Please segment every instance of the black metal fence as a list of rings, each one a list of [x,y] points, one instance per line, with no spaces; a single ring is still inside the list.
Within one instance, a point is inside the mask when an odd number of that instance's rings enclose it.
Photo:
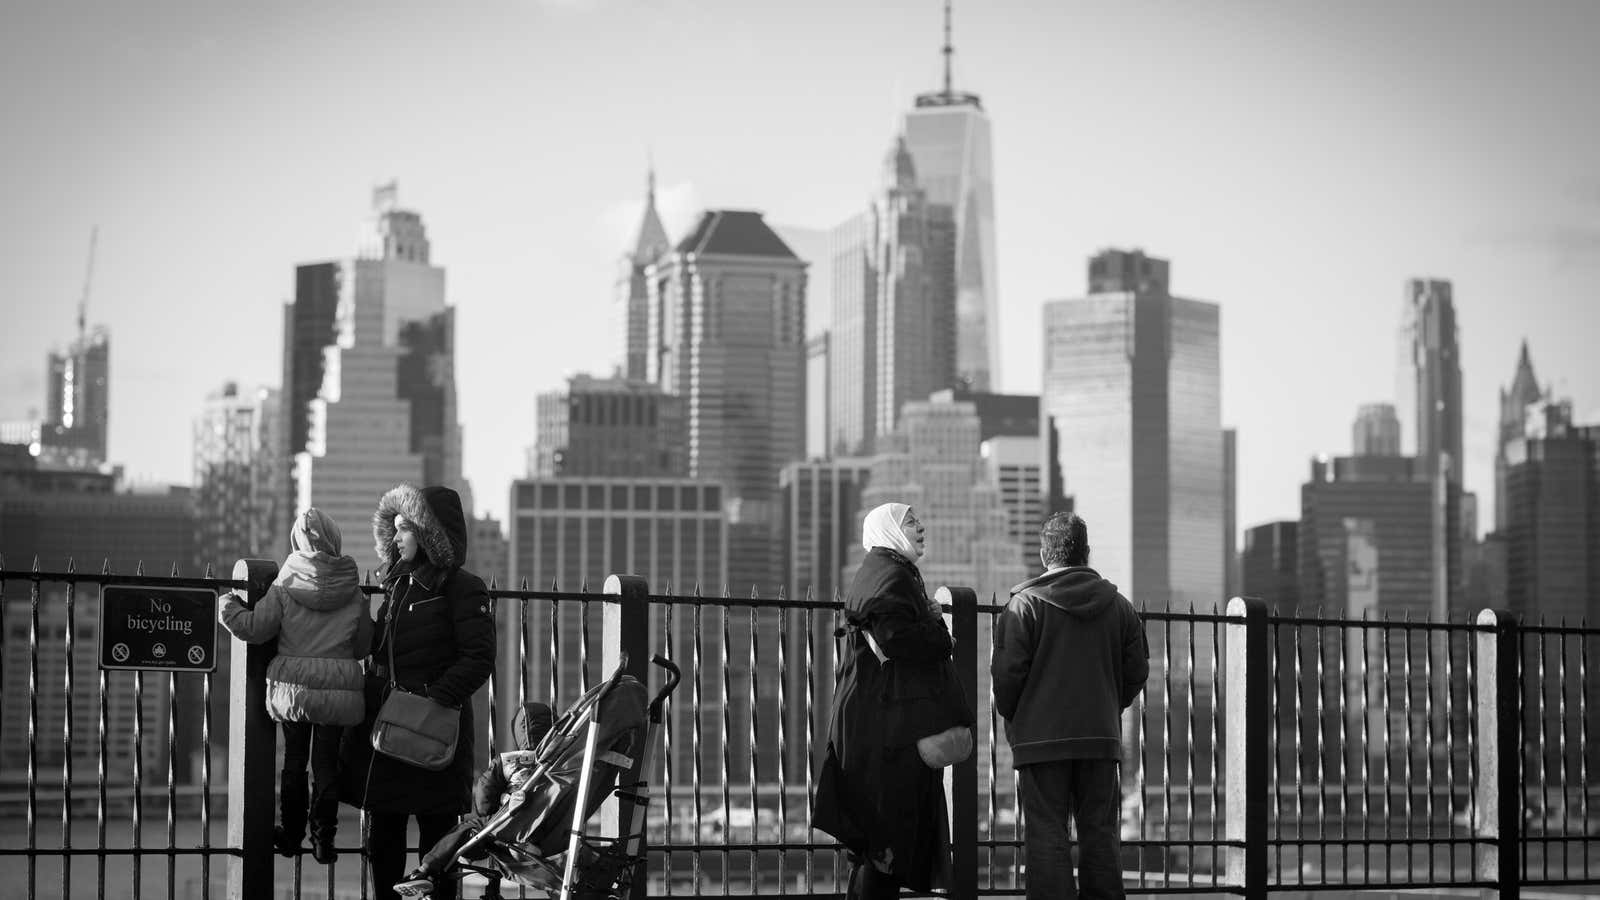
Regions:
[[[1270,616],[1260,601],[1234,600],[1225,609],[1145,611],[1153,664],[1148,688],[1124,716],[1123,870],[1130,893],[1266,895],[1270,891],[1490,888],[1513,897],[1522,885],[1600,885],[1600,797],[1590,784],[1599,707],[1588,677],[1600,629],[1524,623],[1497,611],[1453,623]],[[271,855],[277,734],[262,705],[264,667],[273,648],[234,645],[214,674],[100,670],[90,649],[99,589],[108,583],[264,591],[273,564],[241,563],[231,580],[7,570],[0,564],[0,630],[6,641],[0,676],[0,822],[8,822],[0,876],[34,896],[105,896],[108,886],[136,897],[368,897],[374,892],[360,859],[361,819],[346,808],[338,862],[329,866]],[[638,578],[612,577],[601,592],[494,588],[500,643],[497,673],[481,696],[480,757],[500,749],[512,711],[526,699],[562,708],[627,655],[642,677],[649,654],[664,653],[682,665],[685,680],[670,703],[652,783],[646,877],[636,882],[648,896],[748,895],[837,896],[847,875],[839,848],[809,826],[813,773],[824,749],[833,680],[835,600],[651,594]],[[1003,729],[988,701],[988,638],[1003,606],[956,587],[941,592],[957,643],[957,661],[979,711],[978,754],[947,772],[956,878],[949,896],[1021,895],[1023,818]]]

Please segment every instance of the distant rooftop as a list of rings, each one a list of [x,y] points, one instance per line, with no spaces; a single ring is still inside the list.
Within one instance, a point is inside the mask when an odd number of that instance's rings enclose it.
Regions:
[[[713,210],[703,213],[697,225],[677,247],[678,252],[702,254],[747,256],[799,260],[798,256],[764,220],[760,212],[739,210]]]

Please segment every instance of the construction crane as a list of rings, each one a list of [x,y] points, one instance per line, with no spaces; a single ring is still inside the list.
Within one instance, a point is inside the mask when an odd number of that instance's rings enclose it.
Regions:
[[[82,347],[86,338],[87,322],[87,308],[90,297],[97,241],[98,225],[92,227],[84,284],[78,308],[77,322],[78,330],[79,346]]]

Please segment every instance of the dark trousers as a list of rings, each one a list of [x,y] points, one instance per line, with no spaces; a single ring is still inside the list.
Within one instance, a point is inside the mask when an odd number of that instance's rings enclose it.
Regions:
[[[285,721],[280,723],[284,741],[283,771],[287,773],[304,773],[309,766],[311,773],[311,809],[314,814],[337,814],[336,796],[340,746],[343,730],[341,726],[315,724],[303,721]]]
[[[428,850],[422,857],[418,868],[430,877],[435,878],[448,870],[455,859],[459,849],[478,833],[487,818],[473,814],[464,817]]]
[[[1120,795],[1117,760],[1066,760],[1019,767],[1021,799],[1025,818],[1024,832],[1026,897],[1030,900],[1070,900],[1074,898],[1123,898],[1125,894],[1121,878],[1119,820]],[[1081,894],[1072,871],[1069,817],[1076,823],[1080,849]]]
[[[392,887],[407,875],[405,863],[407,855],[406,830],[411,814],[370,812],[366,850],[374,885],[373,900],[399,900]],[[458,824],[458,817],[452,814],[418,815],[417,819],[420,846],[432,847]],[[432,896],[433,900],[455,900],[459,882],[452,878],[437,879]]]
[[[892,874],[881,872],[870,861],[862,860],[851,871],[846,896],[847,900],[892,900],[900,895],[900,885],[898,879]]]

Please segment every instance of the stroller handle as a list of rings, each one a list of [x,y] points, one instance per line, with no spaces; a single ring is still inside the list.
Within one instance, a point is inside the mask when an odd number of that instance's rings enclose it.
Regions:
[[[653,656],[652,663],[666,670],[668,679],[649,707],[650,720],[660,723],[662,706],[669,695],[675,690],[681,679],[681,673],[679,667],[669,659],[658,654]]]

